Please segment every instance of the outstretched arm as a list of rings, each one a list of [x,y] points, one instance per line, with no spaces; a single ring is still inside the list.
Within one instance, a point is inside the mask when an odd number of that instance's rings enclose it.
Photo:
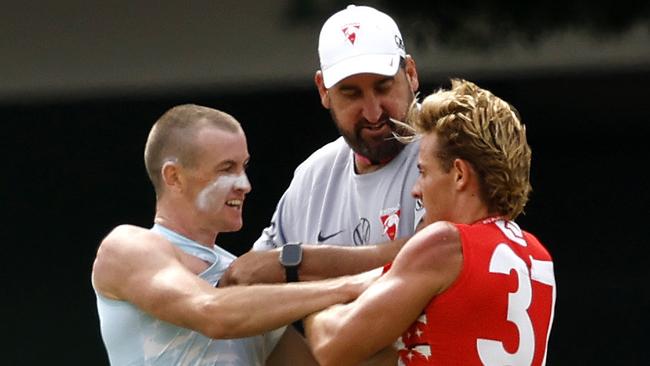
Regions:
[[[307,337],[316,358],[321,365],[354,365],[393,344],[402,333],[415,321],[432,297],[443,291],[454,281],[461,269],[462,257],[458,233],[454,227],[447,223],[437,223],[426,228],[416,235],[405,245],[396,258],[391,269],[365,291],[356,301],[343,305],[335,305],[321,312],[309,316],[305,321]]]
[[[364,272],[384,265],[392,260],[406,241],[406,239],[399,239],[381,244],[358,247],[352,246],[314,245],[303,244],[303,260],[298,270],[300,281],[312,281]],[[281,248],[267,251],[250,251],[234,261],[221,279],[220,286],[239,285],[245,285],[257,283],[271,283],[286,282],[285,271],[278,260]]]
[[[265,285],[216,289],[193,273],[184,263],[183,253],[162,237],[148,230],[131,226],[122,226],[117,228],[105,238],[99,248],[93,271],[93,281],[96,289],[103,295],[112,299],[128,301],[156,318],[184,327],[198,331],[211,338],[238,338],[261,333],[290,323],[308,314],[333,304],[353,300],[371,281],[366,277],[358,276],[317,282],[281,285]],[[269,299],[283,306],[268,306]]]

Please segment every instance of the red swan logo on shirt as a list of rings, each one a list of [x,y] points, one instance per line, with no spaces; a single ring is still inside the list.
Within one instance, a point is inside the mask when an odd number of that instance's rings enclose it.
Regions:
[[[400,218],[400,212],[399,208],[384,209],[379,217],[384,228],[383,233],[385,235],[391,240],[395,240],[397,236],[398,227]]]

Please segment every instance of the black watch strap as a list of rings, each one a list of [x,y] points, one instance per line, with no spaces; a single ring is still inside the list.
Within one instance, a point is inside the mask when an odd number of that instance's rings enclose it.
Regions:
[[[302,261],[302,246],[300,242],[291,242],[284,245],[281,250],[279,259],[280,263],[285,269],[286,283],[299,281],[298,269]],[[293,325],[300,333],[304,335],[304,330],[302,320],[298,320],[293,323]]]
[[[287,283],[294,282],[298,282],[299,278],[298,277],[298,267],[296,266],[285,266],[285,270],[286,280]]]

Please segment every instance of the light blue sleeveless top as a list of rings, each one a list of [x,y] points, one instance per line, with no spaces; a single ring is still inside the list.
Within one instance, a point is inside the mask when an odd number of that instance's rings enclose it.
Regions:
[[[237,339],[219,340],[209,338],[197,332],[174,325],[152,317],[128,302],[109,299],[96,292],[97,303],[101,332],[111,365],[117,366],[126,365],[205,365],[226,366],[235,365],[240,366],[257,365],[262,366],[286,328],[283,328],[258,336]],[[156,224],[151,230],[164,236],[180,249],[212,264],[198,276],[215,286],[235,256],[216,245],[210,249],[162,226]]]

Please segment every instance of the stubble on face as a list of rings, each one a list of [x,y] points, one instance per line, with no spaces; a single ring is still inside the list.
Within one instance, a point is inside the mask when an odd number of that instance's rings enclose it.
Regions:
[[[405,145],[395,138],[394,134],[403,135],[406,133],[403,128],[399,127],[392,122],[391,118],[400,121],[404,121],[406,117],[407,109],[403,111],[396,111],[400,115],[391,116],[388,111],[384,110],[378,121],[372,123],[362,117],[353,124],[352,130],[345,129],[343,124],[338,117],[334,108],[329,109],[332,119],[340,134],[353,151],[367,158],[374,164],[378,164],[390,160],[400,153]],[[406,108],[410,106],[415,96],[405,75],[403,75],[404,79],[404,85],[403,96],[406,100]],[[389,127],[389,131],[379,136],[369,137],[363,137],[364,131],[381,126],[386,125]]]
[[[403,148],[403,144],[396,140],[393,135],[389,133],[374,139],[364,139],[362,132],[370,123],[364,119],[360,120],[356,122],[352,131],[343,129],[334,111],[330,110],[331,117],[335,124],[340,134],[353,151],[367,158],[372,162],[376,164],[382,161],[387,160],[397,155]],[[388,124],[392,132],[396,129],[394,125],[387,116],[382,116],[381,122],[376,124]]]

